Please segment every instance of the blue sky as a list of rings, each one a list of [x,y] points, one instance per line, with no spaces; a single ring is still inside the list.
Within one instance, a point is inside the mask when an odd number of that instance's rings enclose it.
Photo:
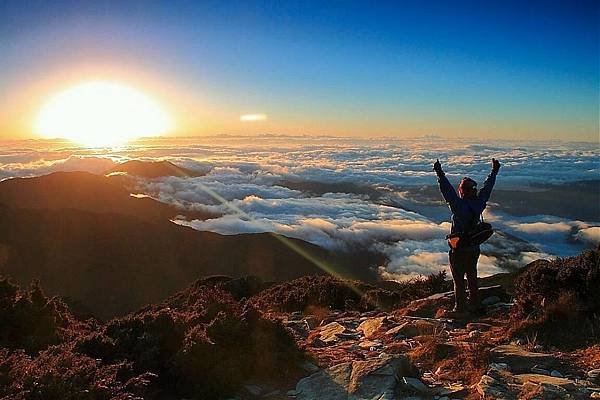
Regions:
[[[181,133],[251,132],[410,136],[433,133],[448,136],[555,138],[582,140],[598,140],[599,11],[597,2],[358,2],[342,1],[320,2],[193,1],[137,2],[4,1],[0,6],[0,90],[6,95],[0,101],[0,137],[11,137],[9,130],[22,130],[35,107],[34,96],[43,97],[40,88],[65,71],[83,71],[91,65],[111,79],[115,69],[161,81],[159,92],[169,91],[175,113],[187,114]],[[245,112],[264,112],[270,117],[264,124],[243,125],[234,117]],[[28,104],[11,101],[29,85],[34,88]],[[23,126],[6,120],[17,115]],[[85,79],[85,73],[77,73],[76,80]]]

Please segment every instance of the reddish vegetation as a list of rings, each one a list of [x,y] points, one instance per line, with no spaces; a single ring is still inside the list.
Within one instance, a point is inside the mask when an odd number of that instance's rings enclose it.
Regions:
[[[515,306],[513,314],[511,334],[523,337],[534,336],[538,342],[564,349],[573,349],[583,347],[600,342],[600,261],[600,249],[586,251],[578,256],[550,261],[539,260],[529,265],[515,282]]]
[[[428,296],[448,289],[450,283],[445,280],[445,272],[435,275],[415,279],[405,282],[383,282],[385,289],[359,281],[339,280],[330,276],[305,276],[289,282],[282,283],[267,289],[253,297],[252,301],[259,309],[285,312],[302,311],[317,309],[326,309],[366,311],[375,309],[382,310],[392,310],[405,305],[412,300]]]
[[[257,311],[234,300],[231,295],[219,289],[203,286],[190,288],[181,292],[164,303],[107,323],[92,330],[89,325],[74,321],[65,306],[57,300],[46,298],[37,285],[26,293],[5,281],[1,281],[3,289],[0,298],[3,309],[2,326],[3,339],[0,360],[0,397],[15,398],[72,399],[137,398],[142,395],[157,399],[166,396],[212,398],[234,393],[245,379],[268,381],[274,377],[281,379],[297,375],[297,366],[303,357],[293,340],[280,324],[262,318]],[[22,349],[30,351],[32,355],[28,356]]]

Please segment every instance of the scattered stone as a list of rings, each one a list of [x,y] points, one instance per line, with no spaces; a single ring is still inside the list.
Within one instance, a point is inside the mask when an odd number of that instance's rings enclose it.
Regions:
[[[499,371],[509,371],[510,369],[508,364],[506,363],[490,363],[489,366],[490,369],[493,369]]]
[[[476,388],[477,392],[481,395],[483,399],[506,400],[516,400],[516,395],[512,392],[510,387],[503,382],[495,379],[488,375],[483,375],[478,383],[477,382]]]
[[[397,382],[396,377],[403,374],[412,368],[409,359],[404,356],[393,356],[387,355],[384,357],[363,361],[346,362],[315,373],[299,381],[296,387],[296,398],[303,400],[313,399],[332,400],[366,399],[393,400]]]
[[[518,346],[512,345],[501,345],[492,349],[490,353],[492,362],[500,362],[507,363],[512,371],[517,372],[529,372],[534,367],[548,369],[552,366],[560,363],[553,355],[544,353],[530,352]]]
[[[358,331],[362,331],[365,337],[369,338],[375,334],[381,327],[386,317],[379,317],[377,318],[371,318],[361,322],[357,329]]]
[[[595,392],[597,391],[593,392],[592,392],[590,396],[591,399],[600,399],[600,392]]]
[[[385,332],[385,335],[394,337],[395,338],[399,337],[397,336],[402,336],[401,331],[405,325],[406,325],[410,322],[405,322],[405,323],[398,325],[397,325],[390,329]]]
[[[379,341],[374,341],[366,340],[359,343],[359,347],[363,349],[371,349],[371,348],[375,349],[383,346],[383,344]]]
[[[423,394],[427,394],[430,392],[430,388],[427,386],[420,380],[416,378],[408,377],[403,377],[403,383],[410,389],[414,391],[416,391]]]
[[[478,338],[481,334],[478,330],[474,330],[470,332],[469,333],[469,338]]]
[[[346,328],[342,325],[337,322],[331,322],[320,329],[319,337],[321,341],[328,344],[334,342],[338,340],[337,334],[345,333]]]

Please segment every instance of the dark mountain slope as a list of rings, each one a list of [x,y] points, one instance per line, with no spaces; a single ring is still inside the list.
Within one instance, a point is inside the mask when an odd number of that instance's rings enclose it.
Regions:
[[[97,315],[104,318],[127,313],[149,302],[156,302],[200,277],[213,274],[225,274],[233,276],[252,274],[267,280],[289,280],[303,275],[323,273],[320,269],[269,233],[228,236],[207,232],[200,232],[168,222],[151,222],[117,214],[95,213],[73,210],[20,210],[1,207],[0,212],[0,274],[12,276],[24,284],[37,277],[50,294],[59,294],[80,301]],[[330,265],[342,263],[323,249],[299,240],[285,239],[318,258],[327,260]],[[367,277],[371,273],[358,259],[347,268],[339,269],[344,275]]]

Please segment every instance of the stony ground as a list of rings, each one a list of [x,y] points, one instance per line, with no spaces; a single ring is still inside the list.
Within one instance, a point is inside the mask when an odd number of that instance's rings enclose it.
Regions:
[[[444,318],[444,311],[451,307],[452,293],[446,293],[413,302],[407,307],[391,313],[374,311],[362,313],[331,310],[312,310],[311,314],[295,313],[269,314],[268,318],[279,319],[294,336],[298,344],[314,360],[301,365],[307,374],[297,382],[290,382],[289,387],[270,387],[264,384],[248,382],[237,399],[323,399],[327,400],[358,399],[499,399],[600,399],[600,349],[590,349],[586,352],[561,353],[553,349],[545,349],[536,343],[535,337],[509,340],[506,333],[508,316],[512,306],[507,295],[499,285],[482,289],[485,312],[476,317],[472,316],[462,319]]]

